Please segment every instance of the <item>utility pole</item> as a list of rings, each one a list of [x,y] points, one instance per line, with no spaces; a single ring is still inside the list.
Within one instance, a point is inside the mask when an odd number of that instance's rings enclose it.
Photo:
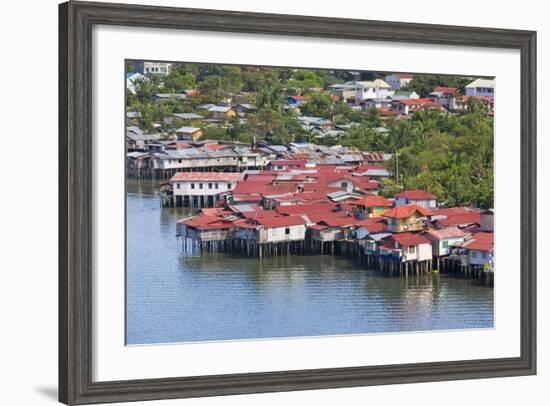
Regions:
[[[396,162],[396,184],[398,189],[400,189],[399,184],[399,152],[397,151],[395,152]]]

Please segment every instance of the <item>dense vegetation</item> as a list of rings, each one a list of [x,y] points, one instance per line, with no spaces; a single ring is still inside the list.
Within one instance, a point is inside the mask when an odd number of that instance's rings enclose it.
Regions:
[[[467,111],[454,114],[434,110],[415,113],[410,119],[382,119],[378,110],[354,110],[342,100],[336,100],[327,92],[320,90],[334,83],[342,83],[353,78],[350,72],[278,68],[266,68],[200,64],[180,64],[165,78],[154,77],[136,84],[137,90],[135,95],[128,92],[128,111],[139,111],[142,116],[138,124],[144,129],[152,130],[153,124],[174,113],[193,112],[208,117],[208,111],[197,109],[199,104],[224,102],[253,104],[254,108],[243,121],[236,116],[225,123],[206,125],[202,122],[173,120],[172,128],[184,125],[202,127],[206,139],[231,140],[249,143],[265,139],[274,144],[286,144],[292,141],[307,141],[315,143],[345,145],[368,151],[384,151],[395,155],[387,164],[388,169],[400,178],[388,181],[383,194],[390,196],[402,189],[425,189],[435,194],[446,206],[471,205],[487,208],[493,206],[493,119],[479,101],[470,98]],[[301,107],[301,114],[326,118],[337,124],[350,126],[346,133],[338,137],[319,138],[317,133],[303,128],[295,111],[284,111],[288,95],[303,95],[306,101]],[[438,86],[464,87],[472,78],[431,75],[417,75],[406,88],[424,96]],[[180,93],[188,89],[200,89],[201,95],[182,100],[177,98],[154,102],[152,96],[157,93]],[[364,79],[373,79],[385,75],[370,72]],[[382,125],[389,131],[384,133],[377,131]]]

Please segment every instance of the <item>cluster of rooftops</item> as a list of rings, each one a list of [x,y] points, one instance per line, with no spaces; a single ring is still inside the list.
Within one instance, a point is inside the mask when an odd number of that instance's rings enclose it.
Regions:
[[[331,85],[325,89],[308,89],[312,91],[328,93],[335,102],[344,102],[354,110],[378,109],[382,119],[389,117],[408,118],[416,111],[437,110],[454,112],[467,110],[469,99],[474,98],[487,106],[489,114],[493,114],[494,100],[494,80],[480,78],[474,80],[463,88],[436,86],[429,94],[422,97],[413,90],[406,90],[406,86],[413,79],[414,75],[406,74],[392,74],[383,79],[378,79],[371,81],[353,81]],[[191,112],[177,112],[163,117],[162,121],[155,124],[157,131],[178,139],[195,140],[202,138],[204,128],[212,125],[225,126],[228,120],[235,118],[243,122],[247,122],[247,115],[256,111],[255,105],[249,102],[239,102],[239,100],[249,100],[255,96],[255,92],[243,92],[215,102],[196,105]],[[308,116],[302,113],[302,107],[307,102],[307,96],[286,94],[285,110],[296,112],[303,131],[318,139],[337,137],[346,133],[355,123],[334,123],[327,117]],[[198,96],[202,93],[194,88],[181,93],[173,94],[160,93],[153,95],[153,101],[161,101],[173,98],[184,100]],[[137,111],[128,111],[126,115],[129,124],[138,122],[142,114]],[[157,136],[154,134],[135,134],[130,131],[127,135],[131,139]],[[377,129],[382,133],[387,131],[383,126]]]
[[[273,243],[297,241],[317,241],[321,242],[352,241],[359,243],[370,254],[406,261],[420,261],[453,254],[464,256],[471,263],[481,265],[492,264],[494,250],[493,237],[493,211],[469,207],[442,208],[438,206],[437,197],[426,190],[405,190],[388,199],[380,195],[384,176],[378,175],[386,170],[381,166],[373,164],[346,166],[331,165],[306,168],[304,161],[288,159],[271,161],[269,170],[247,171],[240,173],[216,173],[184,172],[174,175],[170,182],[175,192],[178,183],[211,185],[216,182],[230,182],[232,187],[216,196],[215,208],[203,208],[195,215],[178,221],[178,226],[185,230],[182,234],[200,241],[227,239],[242,239],[258,243]]]

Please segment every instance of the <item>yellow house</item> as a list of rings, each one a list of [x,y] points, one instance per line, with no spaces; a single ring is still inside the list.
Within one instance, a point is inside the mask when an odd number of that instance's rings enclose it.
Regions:
[[[356,200],[351,203],[356,206],[359,213],[363,214],[367,217],[378,217],[389,210],[392,205],[391,201],[381,196],[375,195],[377,196],[367,196],[360,199]]]
[[[209,110],[211,113],[213,119],[223,120],[228,119],[229,119],[236,116],[237,114],[235,110],[232,107],[228,106],[212,106]]]
[[[409,204],[411,205],[397,206],[382,214],[383,217],[387,218],[387,229],[389,232],[396,233],[411,231],[419,231],[423,230],[423,218],[429,215],[429,210],[415,204]]]

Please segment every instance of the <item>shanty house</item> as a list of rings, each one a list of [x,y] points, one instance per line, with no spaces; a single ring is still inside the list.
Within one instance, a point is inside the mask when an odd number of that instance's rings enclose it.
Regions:
[[[211,113],[211,118],[218,120],[224,120],[229,119],[236,116],[237,114],[236,112],[232,107],[228,106],[218,106],[216,105],[211,107],[207,110]]]
[[[260,243],[273,243],[295,241],[302,241],[305,239],[306,227],[306,221],[300,216],[280,216],[282,217],[262,218],[254,220],[253,221],[260,226],[257,232],[257,241]]]
[[[462,244],[467,236],[466,233],[457,227],[449,227],[438,230],[436,229],[430,229],[424,234],[427,239],[431,241],[433,255],[437,257],[449,255],[451,246]]]
[[[429,192],[422,190],[406,190],[395,195],[396,199],[396,206],[406,205],[411,204],[415,204],[423,207],[427,209],[435,209],[437,204],[437,200],[436,196]]]
[[[424,230],[423,221],[430,212],[423,207],[415,204],[409,204],[411,205],[397,206],[389,210],[381,215],[387,219],[387,230],[393,233],[397,233]]]
[[[310,226],[310,235],[313,240],[322,242],[331,241],[345,240],[351,237],[358,221],[353,217],[332,217],[320,221],[318,224]]]
[[[388,257],[399,258],[401,262],[416,261],[424,261],[432,259],[432,246],[429,240],[421,234],[417,234],[408,232],[407,233],[397,234],[387,238],[379,247],[379,251],[383,259],[388,259]]]
[[[201,215],[182,220],[177,222],[177,234],[185,239],[188,238],[201,242],[210,241],[229,240],[233,238],[234,225],[233,221],[216,216],[210,215]]]
[[[392,204],[391,201],[381,196],[375,195],[377,196],[367,196],[354,201],[350,204],[356,206],[356,212],[362,217],[376,217],[380,216],[391,208]]]
[[[466,251],[466,264],[463,260],[463,265],[480,265],[486,268],[492,268],[494,257],[494,236],[492,232],[479,232],[472,235],[472,237],[464,242],[461,247]]]
[[[181,127],[175,131],[179,139],[184,140],[191,140],[195,141],[199,139],[203,134],[203,132],[201,128],[193,127]]]
[[[436,87],[430,94],[432,97],[434,102],[439,104],[443,106],[449,110],[457,110],[457,97],[459,93],[459,89],[454,87]]]

